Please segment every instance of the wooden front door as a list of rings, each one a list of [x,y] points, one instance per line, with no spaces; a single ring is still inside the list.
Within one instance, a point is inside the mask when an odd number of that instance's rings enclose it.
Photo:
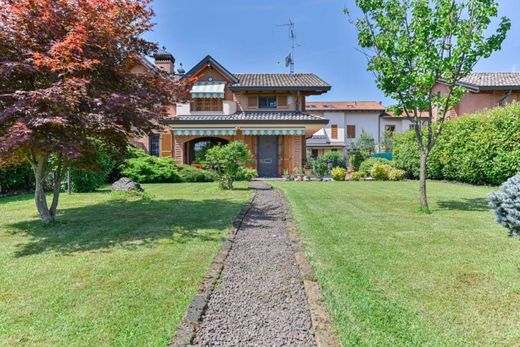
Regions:
[[[278,136],[258,136],[257,151],[257,168],[259,177],[278,177]]]

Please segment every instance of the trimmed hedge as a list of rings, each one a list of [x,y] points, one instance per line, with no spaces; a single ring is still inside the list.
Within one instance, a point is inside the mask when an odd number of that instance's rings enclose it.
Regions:
[[[443,179],[475,184],[488,184],[497,185],[503,182],[520,171],[520,103],[514,103],[505,107],[501,107],[446,122],[441,136],[428,157],[427,168],[427,177],[433,179]],[[419,151],[414,131],[409,131],[395,136],[393,157],[396,167],[405,170],[408,177],[417,178],[419,174]]]

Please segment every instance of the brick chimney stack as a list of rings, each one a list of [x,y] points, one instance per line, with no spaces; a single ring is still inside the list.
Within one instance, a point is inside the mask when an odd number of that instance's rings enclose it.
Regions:
[[[155,54],[154,53],[154,58],[156,67],[170,74],[174,74],[174,69],[175,59],[172,54],[167,51],[164,48],[160,50]]]

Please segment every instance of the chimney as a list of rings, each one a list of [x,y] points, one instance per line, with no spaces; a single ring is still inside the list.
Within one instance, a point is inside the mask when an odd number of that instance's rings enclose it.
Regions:
[[[154,58],[156,67],[170,74],[174,74],[174,67],[175,59],[172,54],[165,50],[164,46],[163,49],[159,50],[155,55],[154,53]]]

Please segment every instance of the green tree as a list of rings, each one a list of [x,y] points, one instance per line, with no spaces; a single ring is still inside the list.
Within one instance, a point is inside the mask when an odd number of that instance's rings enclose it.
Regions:
[[[464,94],[464,89],[459,86],[459,81],[470,73],[477,62],[482,58],[489,58],[494,51],[499,50],[511,25],[510,20],[504,17],[499,20],[494,33],[487,37],[493,18],[497,17],[498,3],[494,0],[355,0],[363,15],[354,20],[358,31],[358,43],[365,51],[368,61],[368,70],[375,73],[377,86],[388,96],[396,100],[398,113],[403,113],[413,124],[420,153],[420,201],[421,209],[428,211],[426,188],[426,165],[428,156],[441,134],[447,111],[458,103]],[[439,81],[446,87],[444,93],[437,93],[435,87]],[[427,118],[423,123],[420,113],[426,114]]]
[[[232,142],[223,146],[219,145],[211,147],[207,151],[205,160],[208,167],[215,171],[218,176],[220,188],[228,190],[233,189],[233,182],[238,179],[242,172],[242,167],[251,160],[252,155],[245,144],[241,142]]]

